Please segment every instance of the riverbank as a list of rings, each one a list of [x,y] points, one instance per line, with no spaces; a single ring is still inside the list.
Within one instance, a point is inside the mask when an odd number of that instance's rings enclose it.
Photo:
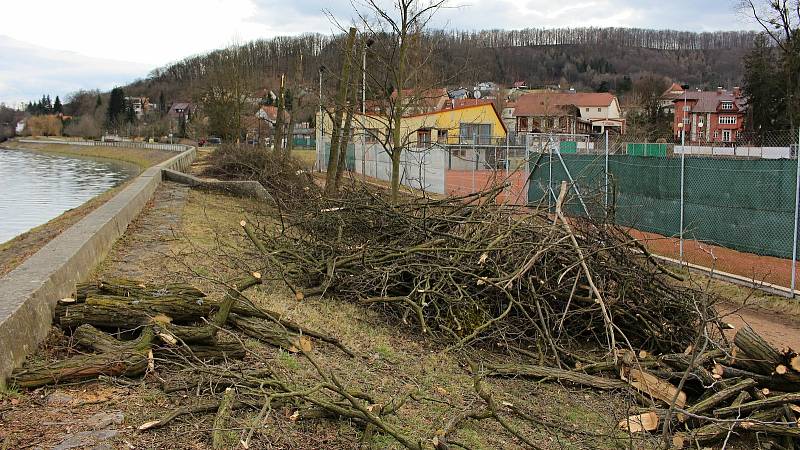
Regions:
[[[153,149],[127,148],[104,146],[88,146],[59,143],[50,143],[44,140],[40,143],[22,142],[14,140],[3,143],[2,147],[21,150],[28,150],[74,156],[109,159],[134,164],[142,170],[164,161],[176,154],[173,152]]]
[[[49,221],[15,237],[10,240],[0,244],[0,278],[15,268],[57,236],[110,199],[131,182],[133,178],[93,198],[80,206],[66,211],[59,216]],[[36,144],[13,141],[7,141],[1,145],[5,148],[82,157],[99,158],[120,161],[137,166],[140,173],[144,170],[169,158],[175,156],[174,152],[146,149],[107,147],[100,146],[93,147],[65,144],[56,144],[44,142]]]

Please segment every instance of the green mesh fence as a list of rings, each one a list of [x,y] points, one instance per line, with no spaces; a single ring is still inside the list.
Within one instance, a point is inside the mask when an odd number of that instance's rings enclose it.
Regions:
[[[684,237],[747,252],[787,258],[792,256],[795,191],[796,160],[754,160],[694,157],[686,157],[685,162]],[[677,236],[680,232],[680,157],[653,157],[630,155],[610,155],[609,162],[610,203],[614,206],[615,223],[667,236]],[[569,181],[564,165],[574,180],[589,211],[594,216],[604,214],[604,155],[580,155],[562,154],[564,166],[556,156],[534,154],[531,158],[531,172],[528,195],[529,202],[547,201],[546,195],[549,181],[556,196],[562,180]],[[570,215],[585,215],[584,209],[573,190],[565,209]],[[551,195],[550,204],[555,203]]]
[[[345,157],[345,166],[347,170],[354,171],[355,169],[355,145],[351,143],[348,145]],[[323,170],[327,168],[327,164],[330,156],[330,143],[324,143],[322,155],[321,164]]]

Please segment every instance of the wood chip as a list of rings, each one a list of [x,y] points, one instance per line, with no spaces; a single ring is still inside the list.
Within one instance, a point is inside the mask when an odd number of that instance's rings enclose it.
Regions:
[[[618,428],[635,433],[636,432],[649,431],[653,431],[658,428],[659,418],[655,411],[650,411],[645,413],[631,416],[618,422]]]

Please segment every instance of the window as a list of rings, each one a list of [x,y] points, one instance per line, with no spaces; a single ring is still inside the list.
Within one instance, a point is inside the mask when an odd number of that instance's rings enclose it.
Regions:
[[[373,144],[378,143],[378,129],[365,129],[365,143],[368,144]]]
[[[733,110],[733,102],[725,101],[723,103],[722,101],[721,108],[723,110]]]
[[[491,124],[461,123],[459,129],[459,136],[462,143],[488,144],[491,139],[492,131]]]
[[[731,130],[722,130],[723,142],[731,142]]]
[[[602,112],[602,108],[597,108],[597,112]]]
[[[728,125],[737,123],[737,117],[735,116],[719,116],[719,124],[728,124]]]
[[[437,142],[441,144],[447,144],[448,140],[448,130],[444,129],[439,129],[437,135]]]
[[[528,131],[528,118],[526,117],[519,117],[518,120],[518,129],[521,131]]]
[[[585,110],[587,112],[589,112],[590,108],[588,107],[586,107]]]
[[[691,111],[691,110],[690,106],[686,105],[684,105],[682,110],[685,112],[687,112]]]
[[[418,146],[426,147],[430,146],[431,142],[431,129],[421,129],[417,131],[417,142]]]
[[[719,130],[715,130],[714,133],[714,138],[716,141],[719,137]]]

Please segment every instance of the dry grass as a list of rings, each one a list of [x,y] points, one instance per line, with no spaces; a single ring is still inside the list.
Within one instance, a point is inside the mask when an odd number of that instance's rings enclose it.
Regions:
[[[10,141],[2,145],[8,148],[39,151],[43,152],[75,156],[110,159],[130,163],[135,165],[142,169],[150,167],[176,155],[176,153],[166,151],[150,149],[131,148],[96,146],[85,146],[68,144],[52,143],[23,143],[15,141]]]

